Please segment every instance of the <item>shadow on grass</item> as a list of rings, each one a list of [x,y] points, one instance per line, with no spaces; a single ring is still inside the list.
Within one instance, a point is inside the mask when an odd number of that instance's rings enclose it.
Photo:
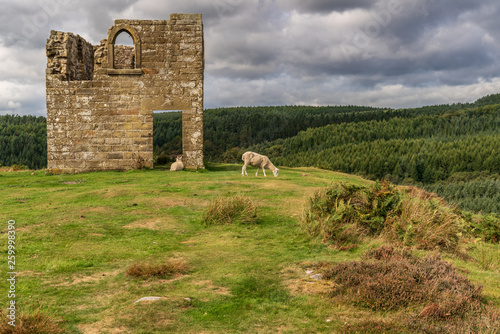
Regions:
[[[186,321],[195,324],[197,323],[206,326],[206,322],[211,322],[215,328],[223,326],[225,330],[241,332],[242,331],[248,331],[248,326],[254,323],[256,318],[261,319],[271,315],[270,310],[274,310],[275,317],[281,305],[285,305],[291,298],[288,291],[282,286],[278,278],[257,274],[242,278],[229,281],[228,284],[230,286],[231,294],[205,301],[195,300],[193,304],[193,308],[184,314]]]
[[[243,164],[222,164],[210,163],[206,163],[205,166],[206,170],[211,171],[241,171],[242,165]]]

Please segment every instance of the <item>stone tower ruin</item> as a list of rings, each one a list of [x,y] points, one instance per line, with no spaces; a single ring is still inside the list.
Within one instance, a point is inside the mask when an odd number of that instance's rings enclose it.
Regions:
[[[203,28],[201,14],[172,14],[169,20],[116,20],[109,30],[107,39],[102,40],[100,45],[92,45],[78,35],[65,32],[52,31],[46,45],[47,57],[46,83],[47,101],[47,133],[48,171],[55,173],[73,173],[93,171],[134,169],[153,166],[153,110],[182,110],[182,132],[183,160],[186,168],[203,168],[203,100],[204,54]],[[122,33],[129,34],[133,41],[133,46],[115,45],[117,36]]]

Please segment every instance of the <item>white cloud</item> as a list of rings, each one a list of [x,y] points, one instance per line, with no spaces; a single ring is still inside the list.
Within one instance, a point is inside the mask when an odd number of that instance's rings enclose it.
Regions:
[[[28,114],[40,116],[46,116],[45,103],[45,83],[19,83],[4,81],[0,81],[0,115],[11,114],[26,115]]]
[[[0,78],[3,80],[7,80],[29,82],[39,82],[45,79],[45,70],[46,62],[44,50],[36,49],[23,49],[15,47],[5,47],[0,44],[0,58],[3,62],[0,62]]]

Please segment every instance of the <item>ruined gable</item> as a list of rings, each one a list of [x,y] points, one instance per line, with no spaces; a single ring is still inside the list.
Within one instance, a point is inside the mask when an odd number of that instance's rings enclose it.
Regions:
[[[182,110],[183,161],[187,168],[203,168],[203,92],[204,58],[203,27],[200,14],[172,14],[169,20],[117,20],[109,30],[107,38],[101,41],[100,45],[92,45],[79,36],[71,33],[52,31],[46,45],[47,57],[46,83],[47,95],[47,130],[48,170],[55,173],[69,173],[108,170],[124,170],[153,166],[153,110]],[[134,46],[115,45],[116,37],[122,33],[130,34]]]

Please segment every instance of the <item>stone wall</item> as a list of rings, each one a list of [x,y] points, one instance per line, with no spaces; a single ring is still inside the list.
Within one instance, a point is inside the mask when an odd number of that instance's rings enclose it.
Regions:
[[[48,59],[47,71],[47,75],[57,75],[60,79],[65,81],[82,80],[91,80],[93,75],[94,65],[94,55],[93,46],[78,35],[67,33],[52,31],[46,46],[46,51]]]
[[[153,110],[182,110],[183,130],[183,158],[186,168],[203,168],[203,91],[204,57],[203,28],[201,14],[172,14],[169,20],[116,20],[108,33],[107,39],[102,40],[100,45],[92,46],[79,36],[68,33],[52,31],[47,43],[47,69],[46,74],[47,108],[48,171],[56,173],[70,173],[103,170],[122,170],[153,166]],[[128,32],[134,41],[134,47],[114,46],[115,38],[122,32]]]
[[[114,45],[114,68],[119,69],[131,69],[135,68],[135,48],[130,46],[118,45]]]

